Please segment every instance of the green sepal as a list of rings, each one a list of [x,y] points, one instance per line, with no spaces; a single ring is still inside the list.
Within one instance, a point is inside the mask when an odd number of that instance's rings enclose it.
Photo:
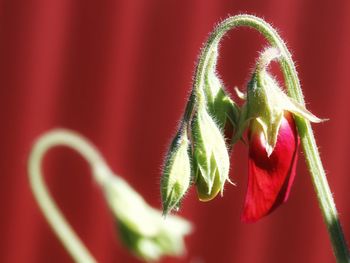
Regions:
[[[217,179],[219,183],[219,189],[223,192],[224,184],[228,179],[229,169],[229,156],[224,137],[214,119],[210,116],[205,107],[199,107],[192,124],[192,136],[194,143],[194,152],[193,159],[195,179],[196,181],[201,180],[204,182],[206,191],[208,195],[216,195],[218,191],[212,189]],[[197,184],[197,189],[202,186]]]
[[[288,111],[312,122],[318,122],[322,121],[310,112],[302,105],[301,105],[285,94],[278,84],[276,80],[263,68],[253,74],[252,80],[248,83],[247,100],[247,111],[245,119],[247,121],[254,118],[258,121],[263,129],[264,135],[266,139],[266,149],[268,156],[272,153],[277,141],[277,137],[284,113],[284,111]]]
[[[216,197],[218,193],[222,190],[222,186],[219,175],[215,175],[213,184],[210,190],[209,186],[201,174],[201,170],[198,170],[196,185],[197,193],[198,197],[200,201],[205,202],[209,201]]]

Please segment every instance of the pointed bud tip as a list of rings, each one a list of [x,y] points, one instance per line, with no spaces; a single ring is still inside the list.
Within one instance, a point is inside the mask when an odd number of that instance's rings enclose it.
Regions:
[[[240,98],[242,100],[246,100],[247,96],[247,94],[243,92],[236,86],[235,88],[234,86],[234,90],[238,98]]]
[[[268,157],[270,157],[273,152],[273,150],[274,150],[272,146],[267,143],[266,146],[266,152]]]
[[[310,122],[317,123],[321,123],[326,121],[330,121],[329,120],[328,118],[324,118],[322,119],[317,117],[317,116],[313,116],[315,117],[311,120],[310,121]]]
[[[237,184],[230,180],[232,179],[228,178],[227,179],[227,180],[231,185],[236,186],[237,186]]]
[[[163,201],[162,203],[163,211],[163,216],[165,216],[169,214],[173,211],[177,212],[179,209],[181,200],[184,194],[179,194],[177,190],[176,185],[174,185],[170,192]]]
[[[328,119],[322,119],[316,116],[305,108],[306,107],[301,106],[299,107],[303,110],[298,109],[299,111],[292,112],[296,115],[302,118],[306,119],[311,122],[314,123],[319,123],[330,120]]]

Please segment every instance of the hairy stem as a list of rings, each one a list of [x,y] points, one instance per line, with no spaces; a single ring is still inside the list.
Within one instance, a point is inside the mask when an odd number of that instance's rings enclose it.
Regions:
[[[291,55],[283,41],[274,28],[260,18],[250,15],[238,15],[229,18],[220,23],[212,33],[202,51],[196,70],[193,89],[194,93],[199,96],[203,89],[205,78],[205,69],[209,63],[211,54],[218,48],[218,44],[226,32],[236,27],[246,26],[255,29],[263,35],[272,47],[278,48],[281,53],[279,61],[285,80],[289,95],[298,102],[303,105],[305,104],[298,76]],[[309,121],[297,117],[296,122],[301,139],[307,163],[312,179],[313,185],[317,195],[320,208],[329,233],[335,256],[338,262],[350,262],[348,249],[342,229],[339,220],[338,215],[332,195],[319,154],[311,126]],[[191,109],[197,108],[191,104]]]
[[[44,181],[41,166],[42,159],[47,151],[51,148],[57,146],[67,146],[79,152],[88,162],[91,166],[93,171],[93,175],[96,182],[102,185],[112,174],[99,152],[94,146],[87,142],[84,138],[77,134],[67,130],[54,130],[43,135],[35,144],[29,158],[29,164],[28,169],[30,182],[33,193],[43,213],[51,227],[59,238],[63,245],[75,261],[81,263],[93,263],[97,262],[85,246],[61,213],[50,194]]]

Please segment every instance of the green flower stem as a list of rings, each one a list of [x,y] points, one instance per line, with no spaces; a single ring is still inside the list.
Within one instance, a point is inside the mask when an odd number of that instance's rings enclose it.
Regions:
[[[281,53],[281,57],[279,61],[285,80],[289,95],[298,102],[303,105],[305,104],[297,73],[291,55],[283,41],[274,28],[260,18],[250,15],[238,15],[229,18],[220,23],[210,36],[202,51],[196,71],[194,80],[193,93],[199,97],[203,89],[205,79],[204,73],[207,66],[213,53],[218,48],[218,44],[226,32],[236,27],[246,26],[257,30],[267,39],[271,46],[279,49]],[[335,256],[338,262],[350,262],[348,249],[342,229],[339,220],[338,215],[332,195],[319,154],[311,126],[309,121],[300,118],[296,118],[296,122],[301,139],[307,163],[312,179],[314,188],[317,194],[319,204],[329,233]],[[194,99],[191,99],[191,111],[197,107]],[[186,115],[191,116],[191,114]]]
[[[57,146],[67,146],[79,152],[88,162],[92,168],[94,178],[98,184],[103,185],[107,178],[113,175],[112,173],[96,148],[79,135],[66,130],[55,130],[44,135],[36,142],[29,158],[29,165],[28,169],[30,182],[33,193],[42,211],[50,225],[60,240],[75,262],[84,263],[93,263],[97,262],[79,238],[62,214],[51,196],[43,179],[41,164],[43,158],[46,152],[51,148]]]

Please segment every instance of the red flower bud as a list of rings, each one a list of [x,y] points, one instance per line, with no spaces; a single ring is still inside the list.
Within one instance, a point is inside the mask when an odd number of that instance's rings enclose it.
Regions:
[[[248,186],[243,213],[240,219],[244,222],[254,222],[273,211],[277,207],[288,199],[290,191],[295,175],[295,171],[298,154],[298,149],[300,140],[296,128],[291,112],[285,111],[278,132],[276,145],[269,157],[266,150],[266,139],[260,123],[255,119],[251,120],[249,131],[249,150],[248,173]]]

